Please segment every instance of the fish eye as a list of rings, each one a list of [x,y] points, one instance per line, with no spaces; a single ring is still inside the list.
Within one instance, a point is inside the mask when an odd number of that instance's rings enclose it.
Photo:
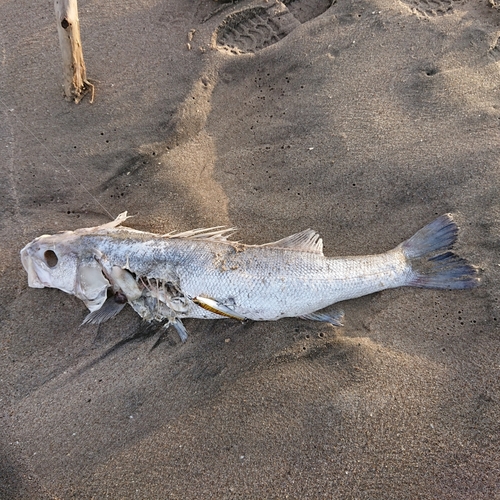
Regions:
[[[51,268],[55,267],[56,266],[58,262],[58,258],[54,251],[50,250],[46,250],[44,254],[44,258],[47,265]]]

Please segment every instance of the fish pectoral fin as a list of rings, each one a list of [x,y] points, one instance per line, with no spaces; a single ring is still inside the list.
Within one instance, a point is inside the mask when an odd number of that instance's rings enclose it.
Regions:
[[[334,326],[339,326],[339,327],[343,326],[342,321],[345,313],[341,310],[338,311],[333,311],[328,313],[314,312],[304,315],[300,316],[300,318],[310,320],[329,323]]]
[[[114,297],[109,297],[104,303],[101,308],[90,313],[86,316],[81,325],[90,324],[99,324],[104,322],[112,318],[118,314],[122,310],[126,303],[117,303]]]
[[[199,296],[192,298],[192,301],[199,306],[206,310],[219,315],[241,321],[247,321],[247,318],[238,314],[228,307],[214,299],[206,297]]]

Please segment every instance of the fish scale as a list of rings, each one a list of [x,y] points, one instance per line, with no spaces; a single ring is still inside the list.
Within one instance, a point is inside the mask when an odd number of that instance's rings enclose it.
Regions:
[[[181,320],[185,318],[217,319],[230,317],[242,320],[277,320],[284,317],[300,317],[339,325],[343,313],[320,311],[334,303],[391,288],[406,286],[445,289],[465,289],[475,287],[479,281],[478,269],[451,251],[458,235],[458,227],[449,213],[439,217],[392,250],[376,255],[342,257],[324,257],[320,235],[310,229],[275,242],[262,245],[246,245],[228,240],[228,233],[235,230],[217,228],[199,229],[176,234],[157,235],[121,226],[127,217],[126,211],[114,221],[97,227],[80,229],[38,238],[21,249],[21,258],[28,275],[28,284],[33,288],[53,287],[73,294],[82,300],[91,312],[84,322],[98,323],[113,317],[127,303],[146,321],[161,321],[176,327],[183,341],[187,336]]]

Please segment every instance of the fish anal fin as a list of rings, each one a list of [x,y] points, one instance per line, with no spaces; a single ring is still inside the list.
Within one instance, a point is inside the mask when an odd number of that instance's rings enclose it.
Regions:
[[[289,236],[275,242],[259,245],[262,247],[270,247],[314,253],[321,255],[323,255],[323,243],[322,239],[318,233],[310,228],[301,232]]]
[[[199,296],[192,298],[192,301],[199,306],[206,310],[219,315],[241,321],[245,321],[248,319],[238,314],[228,307],[221,303],[211,298]]]
[[[304,315],[300,316],[300,318],[310,320],[329,323],[334,326],[342,327],[343,325],[342,321],[345,313],[341,310],[337,311],[332,311],[327,313],[325,312],[314,312]]]

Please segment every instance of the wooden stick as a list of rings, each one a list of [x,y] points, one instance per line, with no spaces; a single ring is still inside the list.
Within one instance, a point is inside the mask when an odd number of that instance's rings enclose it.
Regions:
[[[83,55],[80,33],[78,14],[77,0],[55,0],[54,3],[59,38],[63,61],[63,79],[64,93],[67,99],[74,100],[77,104],[90,90],[91,94],[91,104],[94,99],[94,86],[86,79],[86,70]]]

